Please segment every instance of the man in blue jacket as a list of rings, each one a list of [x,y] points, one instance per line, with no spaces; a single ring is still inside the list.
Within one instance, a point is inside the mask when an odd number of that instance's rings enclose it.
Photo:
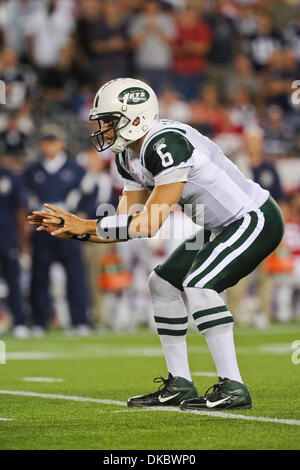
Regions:
[[[50,200],[58,206],[73,211],[78,214],[89,214],[95,207],[97,192],[94,182],[84,169],[69,157],[65,149],[66,145],[66,137],[63,129],[54,124],[43,125],[40,131],[40,140],[39,145],[40,159],[25,169],[24,178],[28,193],[29,209],[34,210],[40,210],[45,202]],[[50,265],[55,261],[61,262],[65,269],[67,280],[67,294],[72,325],[77,332],[82,334],[87,332],[87,298],[84,269],[80,244],[75,240],[70,241],[54,239],[48,233],[38,234],[33,232],[32,237],[33,257],[31,291],[32,313],[36,333],[43,334],[48,326],[51,313],[51,304],[49,294],[49,273]]]

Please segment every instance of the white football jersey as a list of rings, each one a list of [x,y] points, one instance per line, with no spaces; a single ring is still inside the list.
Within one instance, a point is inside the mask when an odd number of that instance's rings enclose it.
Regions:
[[[133,152],[129,147],[125,152],[116,156],[116,164],[119,172],[123,178],[125,191],[148,189],[152,190],[155,186],[176,182],[185,182],[183,191],[179,204],[184,211],[193,221],[209,230],[218,231],[241,217],[249,211],[258,209],[269,197],[269,192],[250,179],[246,179],[237,167],[229,160],[215,143],[190,126],[179,122],[162,119],[148,132],[142,146],[140,153]]]

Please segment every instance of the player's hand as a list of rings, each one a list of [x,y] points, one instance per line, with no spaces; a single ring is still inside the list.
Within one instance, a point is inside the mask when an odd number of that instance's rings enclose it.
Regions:
[[[43,225],[51,225],[53,222],[53,220],[59,221],[55,228],[51,233],[54,236],[58,236],[69,233],[75,235],[82,235],[86,234],[87,230],[86,225],[86,220],[80,218],[73,214],[55,206],[51,204],[44,204],[49,210],[45,211],[41,211],[43,218]]]
[[[33,211],[32,215],[29,215],[27,218],[29,222],[30,225],[37,225],[36,231],[45,231],[51,234],[58,229],[61,223],[61,219],[60,218],[52,217],[51,216],[47,214],[47,219],[45,217],[45,212],[43,211]],[[64,232],[64,233],[59,234],[58,233],[57,238],[71,238],[72,234],[68,232]],[[45,220],[47,220],[48,221],[46,223]]]
[[[30,225],[37,225],[39,226],[43,224],[43,219],[45,218],[44,213],[44,211],[33,211],[32,214],[27,217],[28,220]],[[55,225],[59,225],[61,223],[61,219],[57,218],[51,217],[51,224]]]

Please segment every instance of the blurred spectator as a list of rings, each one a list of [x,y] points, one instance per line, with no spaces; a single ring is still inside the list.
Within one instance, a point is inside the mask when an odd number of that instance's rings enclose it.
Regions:
[[[7,46],[2,49],[0,56],[0,79],[5,83],[6,101],[6,106],[1,106],[0,113],[0,130],[5,131],[19,131],[28,134],[32,132],[33,126],[31,115],[36,95],[36,76],[33,70],[20,64],[18,55],[15,50]]]
[[[258,71],[264,70],[265,67],[269,65],[273,54],[276,50],[281,48],[283,44],[282,37],[280,33],[274,29],[270,15],[266,11],[262,11],[257,14],[258,26],[258,30],[256,34],[251,38],[250,44],[250,48],[249,53],[255,67]]]
[[[274,281],[274,299],[276,319],[280,321],[290,321],[298,317],[300,313],[300,192],[298,191],[291,195],[284,205],[280,204],[283,212],[285,220],[285,231],[283,240],[275,252],[269,258],[269,265],[273,267]],[[273,266],[270,264],[273,260]]]
[[[294,143],[295,135],[294,130],[289,124],[284,121],[284,116],[280,106],[272,105],[267,109],[265,122],[263,123],[263,127],[265,135],[264,144],[264,148],[265,154],[269,156],[274,158],[283,157],[289,154],[290,149],[293,147]]]
[[[261,89],[261,84],[258,75],[254,73],[251,61],[245,54],[238,54],[235,59],[234,64],[234,68],[230,69],[229,74],[223,85],[225,93],[227,99],[233,95],[237,90],[242,89],[247,90],[251,97],[252,102],[256,103]]]
[[[179,120],[186,123],[190,122],[190,108],[189,104],[182,100],[179,95],[176,89],[170,88],[164,91],[160,96],[159,102],[160,110],[160,117],[169,119],[174,120]]]
[[[162,11],[158,0],[146,0],[144,4],[143,12],[133,17],[130,26],[130,34],[132,42],[135,68],[137,74],[147,82],[153,88],[156,93],[160,94],[164,89],[170,85],[171,79],[172,55],[172,46],[174,41],[175,33],[174,23],[172,17]]]
[[[287,46],[287,49],[293,52],[297,59],[298,65],[298,73],[300,68],[300,8],[297,4],[297,10],[296,14],[286,26],[283,30],[283,36]]]
[[[237,3],[237,10],[236,27],[239,34],[239,49],[244,52],[249,50],[249,46],[250,40],[257,33],[258,27],[258,23],[256,14],[256,10],[255,1],[242,1]]]
[[[26,250],[25,224],[26,208],[25,191],[20,178],[7,169],[2,167],[0,162],[0,264],[2,275],[8,287],[8,306],[13,317],[14,328],[12,333],[18,338],[27,338],[29,335],[29,330],[25,323],[25,318],[21,300],[20,277],[19,254]]]
[[[264,153],[264,137],[263,130],[257,126],[252,126],[245,129],[244,134],[245,151],[249,166],[250,178],[269,191],[272,197],[278,202],[282,201],[285,197],[279,175],[274,164],[266,159]]]
[[[51,100],[64,107],[72,109],[73,107],[73,100],[75,100],[80,87],[83,85],[86,78],[83,70],[79,66],[77,61],[75,45],[71,40],[63,45],[59,52],[57,62],[54,66],[47,69],[47,73],[40,75],[40,84],[43,89],[43,99]]]
[[[30,211],[35,210],[41,210],[45,202],[51,203],[67,210],[78,214],[82,217],[88,217],[95,206],[96,190],[93,180],[79,165],[71,160],[65,150],[66,136],[61,128],[53,124],[49,124],[40,128],[40,160],[32,164],[25,170],[24,179],[28,191]],[[48,326],[51,312],[51,303],[49,297],[49,273],[50,265],[55,261],[62,263],[65,269],[67,278],[67,292],[71,319],[73,327],[81,334],[87,332],[87,322],[86,307],[87,299],[84,272],[80,242],[76,241],[52,238],[49,234],[34,231],[32,235],[32,272],[31,291],[32,313],[36,334],[43,334]]]
[[[0,132],[0,151],[4,153],[4,155],[2,158],[6,159],[6,157],[24,157],[26,154],[27,140],[27,136],[21,131],[17,129],[11,124],[9,129],[4,131]]]
[[[78,12],[74,34],[77,54],[79,55],[81,67],[87,74],[91,74],[94,81],[97,81],[98,71],[94,69],[93,62],[96,58],[97,54],[93,47],[95,41],[97,40],[99,31],[102,26],[102,21],[104,13],[104,8],[103,3],[96,0],[78,0]]]
[[[100,81],[104,81],[121,76],[126,76],[129,69],[129,55],[130,49],[128,46],[128,16],[129,12],[124,12],[122,8],[123,4],[118,0],[111,0],[107,2],[100,2],[97,0],[80,0],[78,3],[79,9],[75,33],[76,42],[79,53],[81,66],[84,71],[85,75],[89,77],[90,82],[94,84],[97,90]]]
[[[29,56],[31,63],[37,67],[41,72],[46,69],[55,65],[57,61],[60,49],[69,39],[74,26],[73,11],[74,3],[70,0],[47,0],[39,3],[39,8],[35,10],[29,18],[26,26],[26,30]]]
[[[5,42],[6,44],[16,50],[21,59],[21,60],[28,61],[27,48],[26,49],[27,31],[27,22],[31,20],[32,15],[35,14],[41,3],[39,0],[11,0],[4,3],[2,14],[3,20],[3,26]]]
[[[151,301],[149,298],[148,284],[147,280],[149,277],[153,263],[153,254],[152,244],[153,240],[145,239],[141,239],[136,242],[129,240],[127,246],[123,243],[115,244],[116,252],[132,275],[130,289],[124,289],[119,295],[107,293],[107,308],[111,301],[111,320],[113,328],[117,331],[133,331],[137,326],[150,324],[151,310]],[[114,311],[116,310],[115,304],[118,304],[117,315],[113,318]]]
[[[264,79],[264,98],[266,105],[278,105],[285,113],[293,113],[294,111],[290,97],[292,89],[292,84],[297,76],[297,63],[296,58],[293,52],[284,48],[283,50],[276,50],[273,54],[269,65],[266,71]]]
[[[201,89],[205,80],[207,72],[207,58],[212,42],[212,33],[208,25],[198,17],[194,8],[190,6],[178,12],[176,16],[176,40],[174,50],[174,68],[176,83],[177,87],[183,98],[189,101],[195,98]]]
[[[293,268],[290,274],[283,276],[281,276],[280,281],[277,285],[276,297],[277,303],[277,314],[279,320],[289,321],[294,319],[296,315],[300,313],[300,262],[300,192],[298,191],[290,197],[290,214],[286,221],[286,227],[284,240],[293,257]],[[299,294],[297,299],[294,294]]]
[[[275,163],[278,172],[280,176],[285,193],[292,194],[300,191],[300,160],[299,153],[297,157],[291,157],[275,159],[274,163]]]
[[[201,101],[194,100],[190,104],[191,118],[191,123],[197,127],[203,133],[211,137],[217,134],[231,132],[235,133],[240,131],[239,127],[232,123],[228,110],[221,106],[219,102],[218,95],[216,87],[210,84],[208,84],[203,87]]]
[[[96,168],[103,167],[103,171],[97,170],[95,175],[92,171],[91,177],[95,179],[96,185],[100,184],[100,192],[98,192],[98,198],[105,199],[108,197],[113,206],[117,208],[123,189],[123,181],[117,169],[115,162],[115,154],[109,148],[100,153],[97,152],[93,146],[87,148],[86,141],[85,142],[85,146],[77,155],[77,162],[84,167],[87,165],[90,169],[93,162]],[[89,121],[85,123],[86,128],[85,133],[89,135],[96,130],[95,126],[95,122]],[[109,178],[109,186],[107,178]],[[100,159],[100,162],[96,161]]]
[[[285,92],[286,96],[284,100],[283,96],[282,99],[283,105],[286,111],[286,117],[289,124],[294,128],[297,134],[300,129],[300,102],[295,102],[292,95],[291,91],[293,92],[295,84],[294,79],[300,77],[300,60],[297,61],[295,53],[289,50],[286,50],[284,55],[283,68],[283,78],[285,86]],[[296,82],[297,85],[297,79]]]
[[[98,283],[98,278],[101,266],[101,258],[110,251],[112,245],[106,244],[85,243],[83,247],[86,269],[88,280],[88,287],[90,294],[91,304],[90,306],[91,310],[90,317],[93,325],[97,328],[102,328],[108,326],[104,312],[104,294],[100,289]],[[106,160],[93,147],[79,153],[76,160],[80,165],[84,167],[87,172],[94,181],[97,188],[97,197],[95,201],[94,214],[96,214],[97,208],[100,204],[107,204],[113,202],[112,187],[111,181],[109,175],[106,170],[108,165]],[[95,215],[90,217],[95,219]]]
[[[209,64],[208,71],[208,75],[210,82],[213,82],[217,87],[221,101],[225,101],[224,84],[231,73],[231,65],[234,59],[237,46],[237,31],[234,20],[226,15],[223,11],[224,0],[216,0],[215,5],[216,3],[215,11],[210,15],[205,17],[213,33],[211,46],[208,57]]]
[[[240,88],[236,90],[232,97],[232,105],[230,109],[230,118],[233,124],[239,127],[244,128],[256,124],[257,120],[256,109],[251,99],[251,97],[247,89]]]
[[[253,274],[243,279],[235,286],[227,290],[226,295],[226,302],[228,306],[237,318],[237,322],[241,324],[246,323],[250,323],[259,328],[265,328],[273,316],[273,310],[272,299],[274,284],[274,276],[262,264]],[[283,201],[285,195],[281,183],[279,175],[273,163],[265,159],[264,150],[264,136],[262,128],[256,126],[252,126],[244,130],[244,148],[235,162],[244,175],[253,180],[269,191],[272,197],[279,202]],[[256,298],[255,306],[252,305],[252,310],[249,321],[245,319],[251,309],[246,300],[252,283],[255,286]]]
[[[108,173],[109,165],[109,161],[103,156],[103,152],[99,153],[94,147],[91,147],[86,150],[79,153],[76,158],[77,163],[84,168],[94,182],[94,183],[97,188],[97,193],[95,201],[95,206],[93,210],[94,214],[96,214],[96,211],[99,204],[104,203],[112,203],[112,189],[111,180]]]
[[[95,77],[98,82],[104,82],[108,80],[124,76],[127,76],[128,68],[128,47],[127,22],[123,20],[120,0],[107,0],[103,6],[103,16],[99,22],[93,40],[90,45],[92,51],[95,55],[92,61],[92,66],[95,70]]]

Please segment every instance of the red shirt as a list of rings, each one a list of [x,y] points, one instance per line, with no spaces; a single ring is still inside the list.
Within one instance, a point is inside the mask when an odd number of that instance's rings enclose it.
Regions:
[[[289,219],[285,221],[285,230],[284,239],[286,244],[293,255],[295,255],[299,256],[300,254],[300,224],[299,220],[298,220]]]
[[[204,44],[208,46],[212,43],[212,33],[210,27],[205,23],[201,21],[196,21],[192,27],[188,27],[177,22],[176,28],[177,30],[176,49],[178,49],[186,43],[191,42],[196,42]],[[175,55],[174,68],[178,74],[189,75],[200,73],[206,68],[206,53],[198,54],[188,53],[180,54],[177,58]]]

